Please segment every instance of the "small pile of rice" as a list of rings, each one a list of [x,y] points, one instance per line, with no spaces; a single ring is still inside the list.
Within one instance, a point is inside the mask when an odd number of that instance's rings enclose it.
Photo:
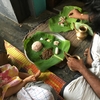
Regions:
[[[35,41],[32,45],[31,47],[33,51],[37,52],[40,51],[43,47],[42,43],[39,41]]]

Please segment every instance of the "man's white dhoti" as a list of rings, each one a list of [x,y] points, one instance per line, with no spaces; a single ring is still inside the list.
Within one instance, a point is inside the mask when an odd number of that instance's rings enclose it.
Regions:
[[[81,76],[79,77],[68,84],[65,88],[63,92],[63,96],[65,99],[66,100],[100,100],[94,92],[90,86],[84,78],[85,77]],[[89,70],[93,73],[99,78],[100,78],[100,55],[99,57],[100,53],[100,36],[96,34],[95,33],[93,40],[93,42],[91,50],[91,54],[93,58],[94,61],[92,62],[92,66]]]

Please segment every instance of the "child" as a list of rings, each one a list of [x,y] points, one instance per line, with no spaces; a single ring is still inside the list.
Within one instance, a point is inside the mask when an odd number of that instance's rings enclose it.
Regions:
[[[37,79],[41,73],[40,70],[34,75],[30,75],[27,73],[19,72],[17,68],[18,67],[12,66],[10,63],[9,65],[7,52],[5,48],[4,40],[0,37],[0,100],[4,100],[4,98],[9,97],[18,92],[18,96],[17,96],[19,100],[21,100],[21,98],[24,98],[22,94],[22,93],[21,89],[22,91],[25,86],[25,88],[30,87],[30,84],[34,84],[34,86],[37,86],[35,89],[38,89],[37,87],[41,87],[45,89],[46,89],[46,90],[51,92],[51,96],[53,92],[54,97],[53,95],[54,100],[58,99],[57,98],[56,94],[52,87],[48,85],[41,81],[40,82],[36,82]],[[44,99],[46,100],[50,100],[49,96],[48,99]],[[42,83],[40,84],[38,85],[38,83]],[[24,99],[28,100],[27,98]],[[39,88],[40,90],[42,88]],[[38,99],[33,99],[36,100]],[[49,89],[51,90],[48,90]]]

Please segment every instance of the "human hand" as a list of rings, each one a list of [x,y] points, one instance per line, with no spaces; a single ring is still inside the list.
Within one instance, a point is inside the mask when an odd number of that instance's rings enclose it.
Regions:
[[[39,69],[38,71],[35,75],[36,79],[40,76],[41,72]]]
[[[73,9],[75,10],[70,11],[68,15],[71,19],[72,18],[80,19],[81,14],[77,9]]]
[[[70,69],[70,70],[75,71],[79,71],[84,67],[85,67],[83,60],[81,58],[80,60],[72,57],[68,57],[68,59],[67,64]]]
[[[40,69],[35,75],[31,75],[27,77],[22,81],[25,81],[26,83],[30,82],[32,82],[36,81],[36,80],[40,75],[41,74]]]
[[[32,82],[36,81],[36,79],[35,75],[31,75],[29,76],[23,80],[25,83]]]

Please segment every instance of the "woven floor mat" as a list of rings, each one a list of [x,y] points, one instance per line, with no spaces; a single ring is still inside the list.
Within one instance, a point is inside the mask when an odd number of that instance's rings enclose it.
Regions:
[[[7,52],[9,55],[11,59],[15,66],[16,65],[17,66],[19,70],[23,68],[24,69],[30,74],[35,74],[38,70],[36,66],[30,62],[28,60],[25,56],[24,53],[23,53],[15,47],[6,41],[5,40],[5,44],[7,51]],[[57,91],[58,95],[61,89],[65,83],[65,82],[53,73],[49,71],[45,71],[47,72],[42,72],[39,78],[39,80],[42,80],[46,83],[52,86],[52,87]]]

